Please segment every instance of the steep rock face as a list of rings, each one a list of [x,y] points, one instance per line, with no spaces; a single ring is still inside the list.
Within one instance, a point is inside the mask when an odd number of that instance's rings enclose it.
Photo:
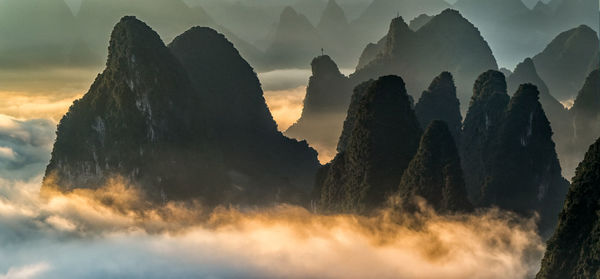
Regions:
[[[448,72],[443,72],[433,80],[428,89],[424,91],[415,107],[415,111],[421,125],[425,129],[433,120],[442,120],[447,124],[454,141],[459,140],[459,136],[462,128],[462,116],[460,110],[460,103],[456,96],[456,89],[452,75]]]
[[[397,187],[403,172],[416,152],[422,132],[413,110],[402,79],[396,76],[384,76],[365,87],[366,92],[361,99],[355,115],[348,115],[355,118],[347,145],[326,168],[324,172],[318,178],[316,188],[320,190],[320,210],[327,212],[348,212],[365,213],[382,205],[386,199]]]
[[[472,206],[468,199],[459,157],[456,145],[451,133],[444,121],[434,120],[429,125],[425,131],[420,143],[419,148],[415,156],[404,173],[402,177],[397,195],[401,199],[403,207],[409,209],[414,206],[413,202],[415,197],[421,197],[438,212],[443,212],[466,211],[472,210]]]
[[[378,54],[382,51],[385,45],[386,37],[383,37],[379,42],[375,43],[369,43],[363,50],[359,58],[359,60],[358,64],[355,69],[357,71],[361,69],[367,65],[376,58]]]
[[[339,135],[342,130],[342,122],[346,115],[350,97],[348,95],[351,90],[348,78],[341,73],[335,63],[329,56],[325,55],[314,58],[311,64],[313,73],[309,80],[309,83],[304,101],[303,111],[300,119],[284,133],[293,138],[306,139],[310,144],[318,149],[320,154],[330,152],[335,149]],[[331,153],[331,158],[335,155]]]
[[[574,153],[575,158],[581,160],[585,152],[586,147],[593,143],[600,135],[600,70],[596,70],[589,74],[583,87],[580,91],[570,112],[573,118],[573,124],[574,134],[572,142],[572,150]]]
[[[485,180],[487,167],[489,163],[489,147],[503,118],[503,114],[509,102],[510,98],[507,93],[507,87],[504,75],[497,71],[489,71],[482,74],[475,83],[473,90],[473,96],[466,116],[463,125],[463,129],[460,142],[460,150],[462,166],[465,173],[465,180],[470,199],[475,205],[479,205],[481,196],[481,187]]]
[[[268,60],[272,67],[292,67],[298,65],[304,65],[324,46],[317,30],[304,15],[297,13],[292,7],[286,7],[282,12],[280,18],[272,43],[265,52]]]
[[[600,274],[600,262],[599,258],[600,248],[600,222],[598,212],[600,208],[600,141],[596,141],[590,148],[577,170],[560,215],[558,225],[552,237],[548,242],[546,252],[542,262],[542,266],[536,278],[541,279],[582,278],[597,278]]]
[[[512,98],[506,110],[503,121],[491,146],[491,160],[482,190],[482,205],[487,206],[495,205],[522,214],[530,214],[537,211],[540,215],[540,232],[547,233],[556,223],[556,218],[568,188],[570,184],[561,176],[561,169],[552,139],[552,130],[539,101],[539,92],[535,86],[530,84],[523,84]]]
[[[218,143],[218,147],[222,152],[225,166],[232,181],[240,190],[239,197],[251,204],[266,202],[291,201],[297,202],[309,193],[314,181],[314,175],[319,165],[315,151],[308,147],[307,142],[300,142],[287,138],[277,130],[277,126],[267,107],[260,84],[255,72],[234,47],[224,36],[209,28],[195,27],[177,37],[168,47],[186,69],[196,93],[204,103],[208,121]]]
[[[61,191],[67,191],[77,188],[97,188],[103,186],[107,179],[116,174],[130,180],[135,185],[139,185],[152,200],[183,199],[204,197],[207,203],[219,202],[228,197],[230,188],[221,165],[218,152],[210,149],[209,131],[203,119],[203,107],[201,101],[194,92],[185,71],[165,46],[158,35],[144,23],[133,17],[123,17],[112,32],[106,69],[99,75],[87,94],[81,99],[76,101],[60,122],[51,161],[47,167],[43,190],[54,188]]]
[[[562,166],[574,170],[576,166],[576,162],[571,163],[569,156],[569,145],[573,134],[572,121],[571,116],[566,108],[552,96],[546,84],[538,75],[533,61],[527,57],[522,63],[518,64],[513,74],[508,77],[508,88],[509,92],[515,92],[521,84],[530,83],[537,87],[540,93],[540,102],[550,122],[554,134],[553,139],[557,146],[557,151],[561,160]]]
[[[587,26],[583,25],[578,27],[564,32],[560,34],[540,53],[533,58],[536,68],[540,76],[547,84],[553,95],[559,100],[566,100],[573,99],[578,91],[582,86],[589,71],[591,63],[597,64],[597,61],[590,62],[591,58],[597,56],[600,45],[596,32]]]
[[[474,26],[456,11],[448,9],[437,15],[414,33],[401,18],[394,19],[390,26],[385,45],[381,52],[372,62],[358,70],[351,77],[355,84],[369,79],[388,74],[397,74],[403,76],[407,83],[408,92],[415,96],[418,92],[422,92],[429,85],[431,77],[435,76],[444,71],[451,72],[456,80],[459,99],[465,103],[468,99],[467,91],[479,74],[490,69],[497,69],[497,64],[488,45]]]

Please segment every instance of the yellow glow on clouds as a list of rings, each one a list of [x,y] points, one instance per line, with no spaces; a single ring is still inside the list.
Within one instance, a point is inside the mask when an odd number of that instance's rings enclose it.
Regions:
[[[284,131],[296,122],[301,117],[303,106],[303,102],[306,92],[306,85],[286,90],[279,90],[265,91],[264,94],[267,104],[273,116],[279,127],[279,130]]]
[[[219,208],[211,213],[198,204],[171,202],[159,207],[148,207],[139,191],[114,178],[105,188],[97,190],[80,190],[66,194],[55,193],[44,199],[39,199],[39,182],[8,184],[0,182],[0,278],[30,270],[39,272],[29,278],[97,278],[101,277],[140,278],[190,277],[213,278],[509,278],[529,278],[537,271],[544,246],[535,232],[534,220],[525,220],[495,209],[478,212],[472,215],[438,215],[425,207],[420,214],[411,215],[385,210],[372,217],[349,215],[319,215],[296,206],[282,205],[260,209]],[[23,245],[3,242],[4,223],[9,223],[10,230],[16,230]]]

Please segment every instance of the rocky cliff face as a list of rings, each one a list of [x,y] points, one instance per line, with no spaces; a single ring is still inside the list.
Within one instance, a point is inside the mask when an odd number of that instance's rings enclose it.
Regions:
[[[437,15],[417,31],[412,31],[402,18],[396,18],[391,23],[384,47],[374,60],[358,70],[351,77],[355,84],[369,79],[388,74],[395,74],[403,76],[407,83],[408,92],[415,97],[418,97],[417,93],[426,89],[433,77],[444,71],[452,73],[456,81],[459,99],[466,104],[469,97],[467,93],[473,82],[479,74],[490,69],[497,69],[497,64],[487,43],[476,28],[456,11],[448,9]]]
[[[224,163],[230,178],[240,190],[238,198],[252,204],[270,201],[274,202],[289,201],[299,202],[303,196],[310,192],[313,184],[314,175],[319,165],[315,151],[309,147],[305,141],[301,142],[287,138],[279,132],[266,104],[257,75],[230,42],[222,35],[211,29],[196,27],[180,35],[168,46],[186,70],[194,88],[206,107],[207,117],[210,128],[215,132],[215,140],[219,143],[214,149],[220,149],[224,159]]]
[[[438,120],[434,120],[428,126],[421,139],[419,149],[404,173],[400,182],[397,196],[400,200],[401,206],[406,210],[416,209],[415,198],[419,197],[423,199],[438,212],[444,212],[467,211],[472,210],[472,206],[468,199],[459,157],[456,145],[450,130],[445,122]]]
[[[575,160],[581,160],[585,154],[586,148],[600,136],[600,70],[596,70],[589,74],[583,87],[579,92],[574,104],[570,111],[572,118],[572,122],[574,133],[571,144],[571,151]]]
[[[508,104],[510,98],[507,93],[507,87],[504,75],[497,71],[489,71],[482,74],[475,83],[473,90],[473,95],[468,112],[463,123],[463,129],[460,144],[460,151],[463,169],[465,172],[465,179],[470,199],[474,204],[478,205],[481,197],[481,187],[485,181],[487,165],[489,164],[490,145],[502,120],[504,111]]]
[[[312,189],[314,175],[319,165],[314,151],[307,144],[286,138],[278,131],[265,103],[259,81],[253,70],[224,36],[209,28],[193,28],[176,38],[167,49],[156,32],[135,17],[124,17],[115,27],[111,37],[107,67],[98,77],[87,94],[80,100],[76,101],[59,125],[56,142],[44,181],[44,189],[66,191],[78,188],[99,188],[112,176],[120,176],[147,194],[150,201],[182,200],[197,199],[210,207],[221,204],[264,205],[279,202],[303,203]]]
[[[560,101],[572,99],[584,83],[586,76],[589,74],[590,64],[597,65],[598,61],[589,60],[593,57],[597,56],[600,44],[598,40],[598,34],[588,26],[582,25],[578,27],[564,32],[560,34],[540,53],[533,57],[533,61],[540,76],[547,84],[551,92]]]
[[[487,206],[494,205],[526,215],[537,211],[540,215],[540,232],[545,233],[551,231],[556,223],[556,218],[569,185],[567,181],[562,177],[560,166],[552,139],[553,133],[544,111],[539,101],[539,92],[535,86],[530,84],[525,84],[520,86],[518,90],[511,99],[490,148],[491,160],[486,171],[485,181],[482,188],[482,205]]]
[[[542,266],[536,278],[540,279],[579,278],[597,278],[600,274],[600,262],[599,258],[600,238],[599,229],[600,221],[598,215],[600,196],[600,150],[600,141],[596,141],[589,149],[583,161],[577,169],[575,178],[573,180],[560,215],[558,225],[552,237],[548,242],[546,253],[542,262]]]
[[[448,72],[443,72],[433,80],[428,89],[422,93],[421,97],[415,107],[415,112],[424,130],[433,120],[442,120],[447,124],[454,141],[459,140],[462,128],[462,116],[460,110],[460,103],[456,96],[456,89],[452,75]]]
[[[97,188],[103,186],[107,179],[115,175],[122,176],[142,188],[149,198],[156,201],[197,197],[204,197],[218,201],[226,197],[230,189],[218,152],[211,151],[208,125],[203,119],[203,104],[195,93],[185,71],[165,46],[158,35],[144,23],[133,17],[123,17],[112,32],[106,69],[99,75],[87,94],[81,99],[76,101],[60,122],[51,161],[47,168],[43,189],[56,188],[61,191],[68,191],[77,188]]]
[[[326,168],[318,179],[321,184],[316,187],[320,192],[320,209],[325,212],[349,212],[364,213],[383,205],[388,196],[397,188],[402,174],[417,150],[420,137],[422,132],[413,110],[402,79],[396,76],[385,76],[364,87],[366,91],[360,101],[355,114],[347,117],[355,118],[345,147]]]
[[[557,151],[561,160],[561,165],[567,169],[564,173],[571,173],[570,171],[575,169],[577,162],[572,162],[569,153],[570,153],[569,146],[573,135],[572,118],[568,111],[559,101],[554,98],[543,80],[539,76],[532,60],[528,58],[516,66],[514,73],[509,76],[507,81],[509,92],[516,92],[518,88],[521,84],[530,83],[536,86],[540,92],[539,99],[551,125],[554,134],[553,139],[557,146]]]
[[[303,111],[300,119],[285,132],[287,136],[299,139],[305,139],[318,149],[320,154],[334,151],[340,134],[342,130],[342,123],[345,118],[350,98],[348,95],[351,91],[350,84],[348,78],[341,73],[335,63],[328,55],[316,57],[311,63],[312,69],[312,76],[310,77],[306,95],[304,101]]]

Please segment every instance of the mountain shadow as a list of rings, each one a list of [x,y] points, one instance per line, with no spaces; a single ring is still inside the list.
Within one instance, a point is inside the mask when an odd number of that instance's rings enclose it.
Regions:
[[[349,111],[348,118],[354,118],[352,127],[345,127],[345,134],[347,129],[351,129],[345,148],[337,154],[333,161],[324,167],[317,178],[316,191],[320,197],[319,209],[324,212],[338,213],[342,212],[353,213],[367,213],[371,210],[383,205],[386,200],[397,188],[402,174],[415,154],[417,150],[422,131],[413,110],[402,79],[396,76],[384,76],[364,87],[357,109]]]

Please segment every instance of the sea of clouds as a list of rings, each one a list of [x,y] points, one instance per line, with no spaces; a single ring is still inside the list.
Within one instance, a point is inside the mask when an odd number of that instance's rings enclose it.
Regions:
[[[195,202],[180,203],[171,202],[159,207],[152,207],[145,203],[140,192],[116,177],[103,188],[96,190],[79,190],[71,193],[40,196],[40,186],[45,165],[49,158],[56,123],[43,120],[24,121],[8,117],[0,117],[0,176],[0,278],[296,278],[530,278],[537,271],[544,248],[543,242],[536,233],[534,219],[523,219],[495,209],[480,211],[470,215],[439,216],[424,206],[420,214],[408,216],[386,210],[369,217],[349,215],[319,215],[296,206],[282,205],[267,208],[238,208],[222,207],[210,212]]]

